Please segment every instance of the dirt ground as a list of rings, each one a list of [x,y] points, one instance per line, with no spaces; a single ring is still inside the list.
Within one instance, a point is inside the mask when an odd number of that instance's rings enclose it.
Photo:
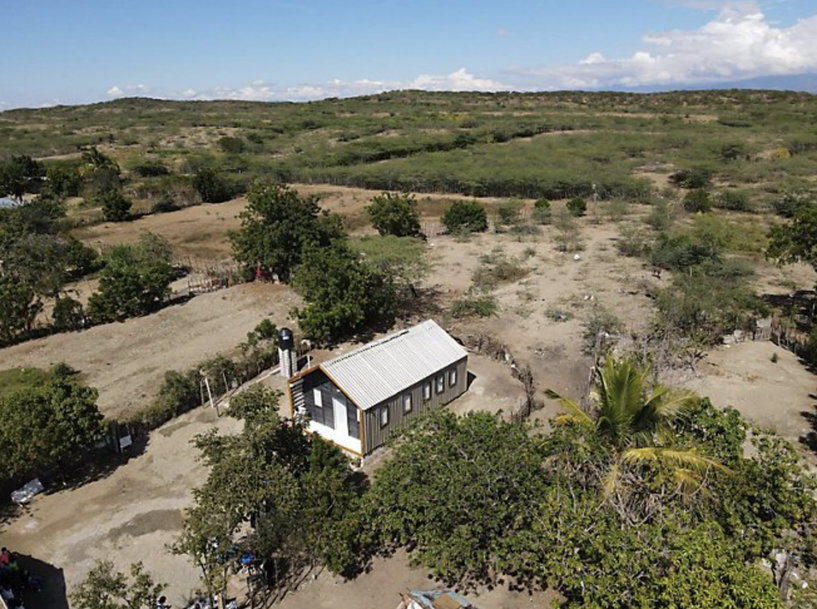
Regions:
[[[197,362],[220,353],[233,350],[260,321],[267,317],[280,326],[291,324],[289,312],[301,302],[292,291],[280,285],[251,283],[199,295],[183,303],[167,307],[151,315],[93,327],[79,332],[57,334],[26,342],[0,350],[0,370],[15,367],[47,367],[62,361],[82,372],[84,381],[100,390],[98,404],[105,416],[124,417],[149,405],[166,370],[184,370]]]
[[[533,414],[535,420],[546,421],[558,412],[555,403],[543,399],[546,387],[570,397],[580,397],[586,390],[591,358],[582,352],[583,323],[597,307],[612,311],[630,329],[644,329],[653,311],[647,288],[661,283],[640,260],[619,256],[615,248],[620,225],[604,219],[598,221],[591,215],[578,221],[583,245],[578,257],[555,249],[557,228],[545,225],[539,234],[487,233],[461,239],[430,232],[428,243],[432,269],[421,285],[425,294],[433,294],[432,315],[458,337],[486,335],[508,346],[519,366],[530,366],[545,408]],[[121,566],[143,559],[152,573],[171,583],[169,598],[176,608],[198,584],[198,576],[185,559],[170,556],[164,546],[177,533],[183,508],[190,502],[190,489],[205,478],[188,439],[213,424],[231,430],[230,419],[216,419],[211,411],[202,408],[170,423],[153,433],[145,451],[100,481],[35,499],[30,512],[5,523],[2,543],[60,568],[69,588],[97,557],[106,557]],[[87,382],[100,390],[99,405],[107,415],[121,415],[150,401],[165,369],[182,369],[215,353],[233,349],[260,320],[269,316],[279,326],[293,323],[288,315],[299,299],[284,286],[248,284],[198,296],[147,317],[49,337],[0,350],[0,369],[15,366],[47,366],[62,360],[82,371]],[[773,428],[795,443],[812,432],[815,411],[814,376],[789,353],[766,343],[743,343],[711,351],[693,373],[679,374],[668,380],[710,397],[716,405],[732,405],[753,422]],[[247,203],[240,199],[222,204],[200,206],[120,224],[105,224],[80,230],[78,236],[98,247],[135,240],[142,229],[168,237],[180,258],[213,263],[229,257],[227,231],[239,227],[235,216]],[[280,606],[292,609],[331,606],[379,609],[397,605],[397,593],[410,586],[431,586],[422,570],[409,568],[403,555],[377,562],[373,570],[352,582],[340,582],[325,572],[285,599]],[[523,391],[504,363],[473,354],[469,364],[474,377],[468,393],[450,407],[460,413],[476,409],[510,412],[523,402]],[[524,267],[528,273],[518,281],[496,285],[497,316],[454,320],[448,312],[452,303],[465,294],[484,255],[502,256]],[[377,192],[322,186],[298,187],[301,192],[319,194],[323,205],[345,216],[352,231],[366,232],[363,208]],[[784,285],[810,286],[814,277],[811,269],[766,267],[761,275],[764,289],[785,291]],[[548,598],[520,596],[496,589],[472,597],[484,609],[549,606]],[[425,226],[438,227],[438,216],[446,197],[418,197]],[[631,219],[645,211],[633,205]]]

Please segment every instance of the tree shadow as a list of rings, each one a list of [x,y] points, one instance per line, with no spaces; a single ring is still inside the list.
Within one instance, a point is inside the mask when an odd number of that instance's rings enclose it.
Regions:
[[[404,319],[411,318],[420,318],[425,319],[438,317],[444,312],[440,305],[441,291],[435,287],[422,287],[420,288],[415,288],[412,293],[400,299],[398,316]]]
[[[814,453],[817,454],[817,412],[809,411],[801,411],[801,416],[808,421],[812,430],[799,437],[799,443],[809,449]],[[809,397],[815,397],[812,393]]]
[[[16,554],[22,573],[28,572],[34,579],[39,580],[39,587],[33,584],[23,585],[22,596],[26,609],[69,609],[65,579],[62,569],[34,557],[22,554]]]

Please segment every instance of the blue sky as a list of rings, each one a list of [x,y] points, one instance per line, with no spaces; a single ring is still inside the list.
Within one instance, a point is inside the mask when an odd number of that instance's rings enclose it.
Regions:
[[[0,75],[0,108],[100,101],[128,95],[183,99],[301,100],[371,93],[388,89],[413,88],[440,90],[547,90],[577,88],[665,87],[817,72],[817,2],[811,0],[724,1],[708,0],[236,0],[229,2],[198,0],[0,0],[0,23],[4,23]]]

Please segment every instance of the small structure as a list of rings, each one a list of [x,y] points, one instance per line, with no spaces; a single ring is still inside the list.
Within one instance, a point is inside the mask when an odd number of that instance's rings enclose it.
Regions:
[[[287,384],[292,416],[306,416],[308,429],[353,454],[363,456],[381,446],[396,427],[405,421],[434,407],[447,403],[460,396],[467,389],[467,351],[433,321],[428,320],[411,328],[393,334],[294,375]]]
[[[451,590],[445,589],[436,589],[432,590],[411,590],[401,595],[401,602],[396,609],[476,609],[468,599]]]

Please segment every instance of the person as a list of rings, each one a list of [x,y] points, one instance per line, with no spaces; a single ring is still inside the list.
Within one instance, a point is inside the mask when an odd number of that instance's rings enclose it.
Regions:
[[[5,546],[0,549],[0,566],[4,567],[8,566],[11,558],[11,555],[9,551]]]
[[[171,605],[167,604],[167,599],[165,595],[158,597],[156,605],[156,609],[170,609]]]

